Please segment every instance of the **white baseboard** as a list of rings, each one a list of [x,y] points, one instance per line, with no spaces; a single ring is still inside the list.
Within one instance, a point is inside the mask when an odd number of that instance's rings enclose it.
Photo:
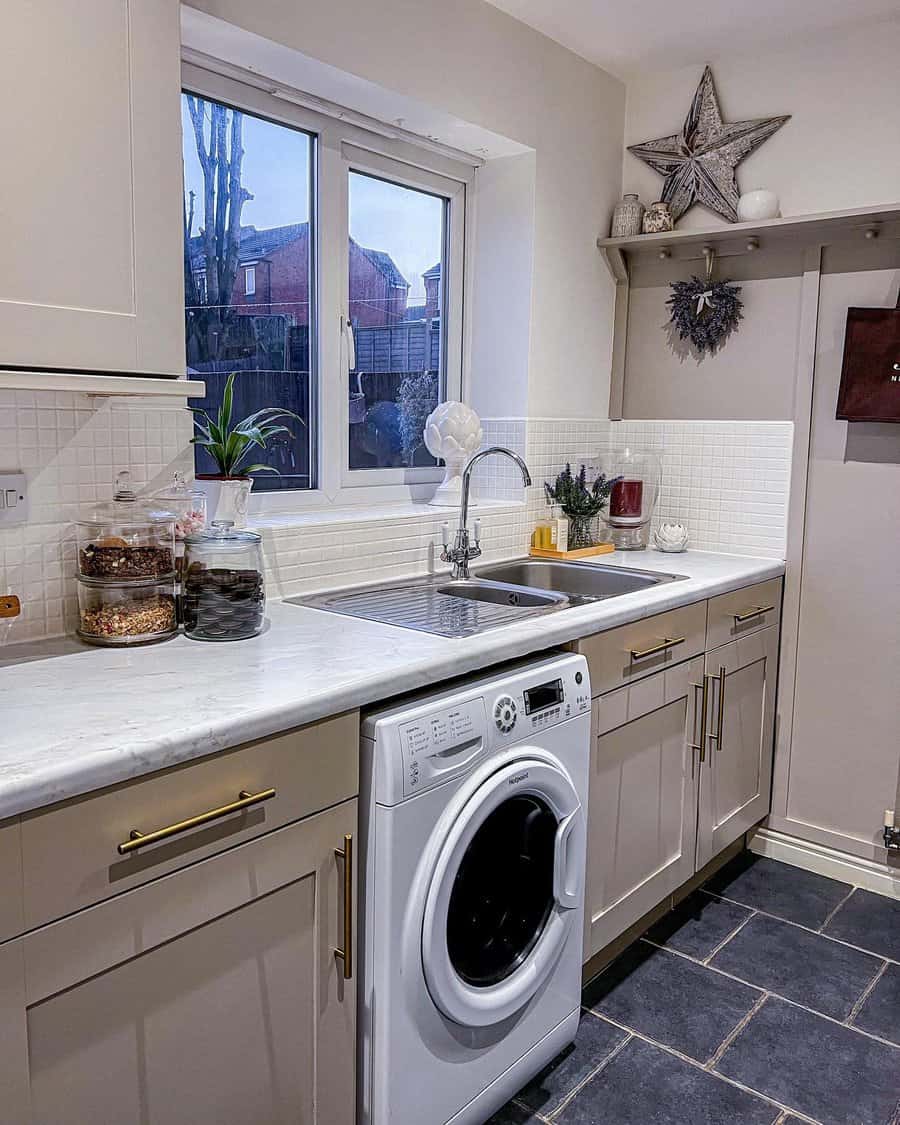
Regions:
[[[889,897],[900,900],[900,866],[896,867],[880,864],[774,830],[760,828],[748,839],[748,847],[754,853],[787,863]]]

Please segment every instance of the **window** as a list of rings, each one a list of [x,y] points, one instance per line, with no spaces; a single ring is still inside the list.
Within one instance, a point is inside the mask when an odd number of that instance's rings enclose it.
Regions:
[[[446,199],[352,170],[349,174],[349,250],[348,259],[349,315],[355,341],[355,365],[351,372],[349,424],[349,469],[435,466],[422,440],[425,420],[442,396],[443,366],[439,285],[444,253]]]
[[[253,458],[278,472],[254,474],[255,503],[270,508],[360,500],[359,486],[378,486],[377,499],[428,496],[443,473],[421,441],[425,418],[440,400],[461,396],[463,321],[462,287],[466,191],[473,168],[313,112],[251,86],[185,64],[183,106],[185,190],[185,321],[188,370],[207,382],[207,398],[198,404],[211,413],[218,409],[228,374],[235,371],[234,419],[272,405],[287,408],[302,418]],[[215,471],[204,450],[196,448],[197,472]]]

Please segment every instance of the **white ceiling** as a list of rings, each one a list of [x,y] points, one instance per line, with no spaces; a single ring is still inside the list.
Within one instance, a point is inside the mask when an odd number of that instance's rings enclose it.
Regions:
[[[490,0],[494,5],[612,73],[624,77],[644,69],[672,69],[706,61],[722,54],[741,52],[766,45],[779,46],[787,40],[804,38],[837,28],[898,15],[898,0]]]

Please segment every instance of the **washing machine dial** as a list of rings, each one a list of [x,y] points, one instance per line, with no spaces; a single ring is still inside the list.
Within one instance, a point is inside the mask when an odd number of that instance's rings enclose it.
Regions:
[[[511,696],[505,695],[497,699],[494,709],[494,720],[497,727],[502,733],[507,734],[514,728],[517,718],[517,706],[515,701]]]

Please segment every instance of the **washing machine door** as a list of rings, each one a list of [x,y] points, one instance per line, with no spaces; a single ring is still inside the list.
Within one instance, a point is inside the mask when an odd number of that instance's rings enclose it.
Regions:
[[[586,819],[573,785],[563,768],[526,755],[500,768],[480,784],[452,820],[434,866],[424,910],[422,953],[425,978],[434,1003],[449,1018],[466,1027],[493,1025],[518,1011],[536,993],[552,971],[576,921],[583,894]]]

